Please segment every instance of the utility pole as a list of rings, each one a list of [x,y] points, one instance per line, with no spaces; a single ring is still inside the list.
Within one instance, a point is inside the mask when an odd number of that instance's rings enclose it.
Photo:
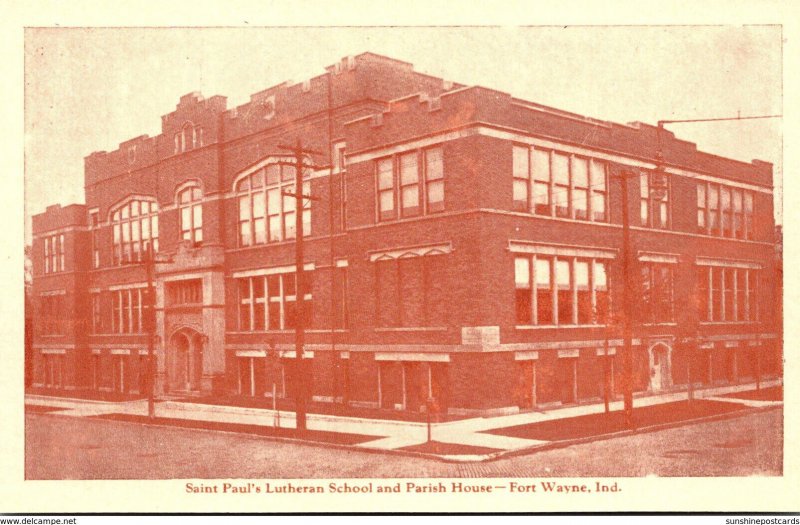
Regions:
[[[318,152],[302,148],[301,140],[297,138],[295,146],[277,145],[281,149],[291,151],[294,157],[294,162],[279,163],[285,165],[293,165],[295,169],[295,193],[284,192],[283,195],[295,197],[295,223],[296,309],[295,332],[295,364],[294,385],[296,408],[296,432],[299,437],[307,432],[307,404],[309,391],[308,376],[304,359],[304,346],[306,318],[304,301],[305,289],[304,259],[303,218],[304,201],[312,196],[303,194],[303,175],[304,169],[313,167],[303,162],[304,155]]]
[[[620,179],[622,194],[622,221],[623,237],[622,260],[622,277],[624,282],[623,293],[624,312],[623,317],[623,388],[625,423],[628,428],[634,428],[633,413],[633,375],[632,352],[632,326],[634,286],[634,278],[630,270],[630,229],[628,183],[628,179],[633,176],[638,176],[637,172],[631,170],[623,169],[617,175]]]
[[[155,378],[156,372],[154,352],[154,342],[156,327],[156,307],[154,283],[154,270],[155,260],[151,241],[148,245],[146,265],[148,302],[149,310],[147,318],[148,327],[147,331],[148,351],[147,367],[148,385],[148,417],[155,420]]]

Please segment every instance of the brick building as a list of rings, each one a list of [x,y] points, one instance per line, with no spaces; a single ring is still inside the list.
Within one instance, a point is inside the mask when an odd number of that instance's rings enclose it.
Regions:
[[[306,354],[312,365],[315,400],[418,412],[430,396],[441,409],[456,413],[508,411],[558,403],[575,403],[621,393],[622,239],[622,190],[627,187],[631,227],[631,272],[635,278],[633,359],[635,391],[658,391],[698,383],[741,382],[781,373],[781,338],[777,329],[772,164],[756,160],[746,163],[706,153],[654,126],[605,122],[536,104],[484,87],[466,86],[415,72],[410,64],[366,52],[328,67],[327,73],[298,84],[282,84],[252,95],[248,103],[228,110],[224,96],[183,95],[174,111],[162,117],[162,134],[132,138],[111,152],[94,152],[85,159],[85,205],[53,206],[33,217],[34,387],[143,393],[147,386],[148,250],[154,249],[155,322],[158,392],[185,395],[200,393],[265,397],[291,395],[296,315],[295,217],[293,168],[278,163],[278,145],[302,140],[317,167],[305,173],[304,191],[312,196],[302,211],[305,247]],[[666,176],[655,180],[660,149]]]

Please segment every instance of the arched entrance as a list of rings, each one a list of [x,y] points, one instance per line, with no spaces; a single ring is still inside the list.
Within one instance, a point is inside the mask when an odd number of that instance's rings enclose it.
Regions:
[[[198,332],[188,328],[184,328],[177,331],[171,336],[167,355],[168,381],[170,391],[185,392],[195,392],[201,390],[201,382],[203,370],[203,349],[204,337]]]
[[[650,377],[650,391],[657,392],[669,388],[671,381],[671,348],[666,342],[656,342],[650,346],[649,353]]]

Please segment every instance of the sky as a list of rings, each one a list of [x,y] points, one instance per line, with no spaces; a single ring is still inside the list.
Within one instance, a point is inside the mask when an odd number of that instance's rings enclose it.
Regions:
[[[655,124],[659,119],[693,119],[782,114],[782,38],[780,26],[622,26],[502,27],[248,28],[112,28],[106,29],[50,28],[25,30],[25,239],[30,240],[30,215],[42,212],[48,204],[83,203],[83,158],[91,152],[116,149],[119,143],[141,134],[158,135],[162,115],[173,111],[181,95],[198,90],[205,96],[226,95],[229,109],[249,100],[249,95],[288,80],[297,82],[323,73],[325,67],[346,56],[370,51],[413,63],[418,71],[469,85],[480,85],[507,92],[517,97],[588,116],[620,123],[639,121]],[[782,119],[667,125],[678,137],[698,143],[698,149],[748,162],[755,158],[775,163],[776,219],[781,222]]]

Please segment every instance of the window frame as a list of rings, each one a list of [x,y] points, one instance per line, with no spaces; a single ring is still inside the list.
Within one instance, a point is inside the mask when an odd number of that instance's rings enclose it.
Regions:
[[[180,189],[176,195],[179,217],[179,226],[180,238],[183,240],[188,240],[197,245],[203,243],[203,192],[199,185],[190,185]],[[184,210],[188,210],[188,219],[189,225],[185,224]],[[185,201],[183,197],[188,194]]]
[[[530,254],[515,253],[513,258],[515,281],[515,290],[527,290],[530,295],[531,315],[529,321],[521,324],[517,316],[517,296],[515,291],[515,323],[517,327],[533,326],[548,327],[605,326],[611,317],[610,300],[605,300],[606,312],[601,316],[598,307],[599,292],[609,297],[608,266],[608,259],[595,257]],[[588,275],[587,289],[582,291],[589,294],[589,312],[581,312],[580,291],[577,282],[578,264],[585,264]],[[539,292],[541,288],[549,297],[549,323],[540,323]],[[563,296],[569,298],[570,305],[569,322],[563,323],[559,317],[559,291],[566,292]],[[527,260],[530,273],[526,281],[527,287],[519,287],[517,277],[517,260]],[[559,263],[566,263],[568,271],[568,285],[558,284],[558,273]],[[542,261],[548,266],[548,283],[539,282],[538,267]],[[602,289],[599,283],[600,265],[605,278],[605,283]],[[588,323],[580,323],[581,319],[588,319]]]
[[[583,222],[609,222],[608,205],[608,163],[588,155],[569,153],[558,149],[537,147],[532,145],[512,143],[512,209],[542,217],[576,220]],[[566,163],[566,181],[556,181],[555,168],[557,158],[564,158]],[[584,192],[585,209],[581,208],[585,213],[582,218],[575,204],[575,195],[579,192]],[[577,182],[577,165],[585,165],[586,185]],[[561,211],[556,201],[566,203],[565,211]],[[525,206],[517,196],[523,192],[524,185]],[[542,177],[539,172],[546,165],[547,175]],[[602,210],[595,209],[598,202],[602,202]],[[566,193],[566,199],[557,199],[562,193]],[[548,162],[542,162],[542,153],[546,156]],[[595,180],[599,174],[602,178],[602,183]],[[519,165],[523,158],[525,166]],[[524,155],[519,151],[526,151]]]
[[[112,261],[114,265],[123,265],[133,263],[143,262],[149,246],[152,245],[154,254],[159,249],[158,230],[160,208],[156,200],[151,198],[135,198],[125,202],[112,209],[109,214],[112,231]],[[141,206],[147,202],[147,210],[146,214]],[[146,229],[148,238],[143,235]],[[147,228],[142,227],[146,222]]]
[[[386,222],[429,215],[442,212],[446,209],[446,182],[444,152],[444,147],[441,144],[399,153],[377,159],[374,164],[376,222]],[[416,179],[410,182],[403,179],[403,159],[414,158],[416,169]],[[417,206],[405,206],[404,189],[416,187]],[[430,201],[431,188],[441,185],[441,199],[437,201]],[[435,178],[431,178],[433,162],[441,166]],[[391,184],[387,184],[386,173],[391,175]],[[383,207],[391,202],[393,208]],[[384,198],[391,194],[391,200]],[[438,159],[433,155],[438,151]]]

